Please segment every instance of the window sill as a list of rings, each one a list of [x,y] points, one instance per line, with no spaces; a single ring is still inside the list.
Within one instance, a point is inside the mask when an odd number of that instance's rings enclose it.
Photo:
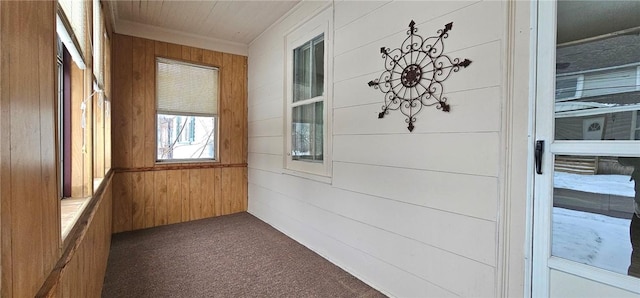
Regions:
[[[287,175],[294,176],[305,179],[312,180],[318,182],[331,185],[332,183],[332,177],[328,176],[323,176],[318,174],[314,174],[305,172],[297,171],[288,169],[284,169],[283,174]]]
[[[83,212],[91,198],[87,197],[88,198],[66,198],[61,200],[61,229],[62,239],[64,240],[68,235]]]

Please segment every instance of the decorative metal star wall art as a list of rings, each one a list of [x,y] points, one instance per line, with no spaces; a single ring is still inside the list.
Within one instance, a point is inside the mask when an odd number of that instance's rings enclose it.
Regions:
[[[408,118],[404,121],[408,124],[408,130],[413,132],[416,116],[424,106],[433,106],[445,112],[450,112],[450,105],[446,102],[447,98],[443,96],[443,82],[454,72],[458,72],[461,67],[465,68],[471,64],[471,60],[465,59],[461,62],[459,58],[452,59],[444,54],[444,42],[452,28],[453,22],[446,24],[444,28],[437,31],[438,35],[423,39],[417,32],[413,19],[409,25],[408,36],[399,48],[392,50],[383,46],[380,50],[386,67],[378,79],[368,82],[368,86],[381,90],[384,94],[384,104],[377,118],[382,118],[392,110],[399,110]]]

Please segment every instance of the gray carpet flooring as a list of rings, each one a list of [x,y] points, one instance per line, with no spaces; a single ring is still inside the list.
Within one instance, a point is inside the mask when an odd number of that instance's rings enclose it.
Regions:
[[[102,293],[102,297],[385,297],[382,294],[300,244],[248,213],[240,213],[231,215],[118,234],[113,235],[107,270]]]

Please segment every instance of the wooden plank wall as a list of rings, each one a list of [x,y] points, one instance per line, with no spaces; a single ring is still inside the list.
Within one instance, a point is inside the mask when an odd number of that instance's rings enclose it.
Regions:
[[[112,200],[112,174],[106,177],[104,181],[104,188],[97,192],[95,198],[95,204],[90,205],[79,221],[85,223],[80,225],[69,235],[73,235],[68,251],[62,257],[39,292],[37,297],[100,297],[107,265],[111,240]]]
[[[246,104],[247,90],[247,57],[123,35],[114,34],[112,42],[113,47],[112,68],[112,165],[117,171],[114,180],[114,198],[113,233],[146,228],[245,211],[247,207],[247,172],[246,168],[247,154],[247,108]],[[155,60],[157,56],[190,62],[215,66],[220,69],[220,94],[218,154],[219,163],[167,164],[155,164],[156,155]]]
[[[33,297],[42,295],[54,297],[99,297],[106,266],[111,234],[111,175],[105,180],[74,229],[64,241],[72,244],[64,245],[60,238],[60,211],[58,189],[56,134],[56,68],[55,23],[56,1],[0,1],[0,98],[0,225],[1,243],[0,248],[1,262],[0,297]],[[92,168],[89,161],[87,168]]]
[[[56,181],[55,113],[56,109],[55,102],[55,1],[38,2],[14,1],[0,1],[0,89],[0,136],[1,260],[2,267],[0,297],[33,297],[59,258],[60,250],[60,220]]]

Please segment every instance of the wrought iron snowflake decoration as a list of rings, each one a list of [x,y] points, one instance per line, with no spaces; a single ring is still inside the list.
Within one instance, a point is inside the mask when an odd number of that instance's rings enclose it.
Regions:
[[[420,35],[416,34],[418,30],[415,26],[413,19],[409,25],[408,36],[399,48],[392,50],[383,46],[380,50],[385,62],[385,70],[377,79],[367,82],[369,86],[381,90],[384,94],[384,104],[377,118],[382,118],[392,110],[399,110],[408,118],[404,121],[408,124],[408,130],[413,132],[416,116],[421,110],[423,106],[433,106],[445,112],[450,112],[450,107],[445,96],[443,98],[443,82],[454,72],[458,72],[461,67],[465,68],[471,64],[471,60],[465,59],[461,62],[459,58],[452,59],[443,54],[444,50],[444,41],[447,37],[453,23],[446,24],[444,28],[437,31],[438,35],[423,39]]]

